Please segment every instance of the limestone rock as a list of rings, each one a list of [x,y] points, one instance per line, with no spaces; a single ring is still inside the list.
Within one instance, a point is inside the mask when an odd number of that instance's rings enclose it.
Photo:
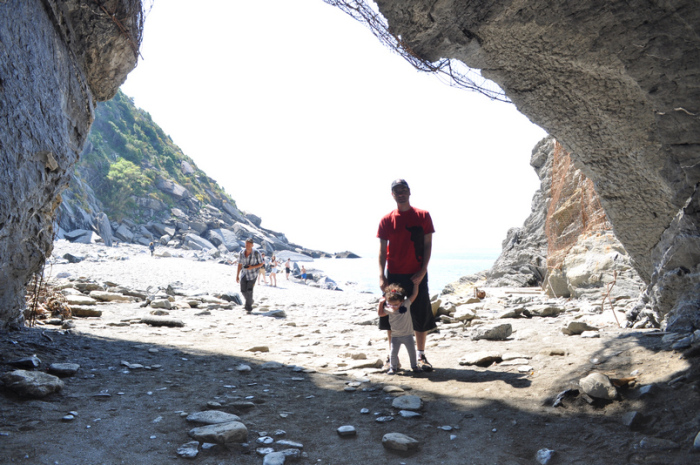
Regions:
[[[420,444],[419,441],[411,437],[401,433],[392,432],[384,435],[382,439],[382,444],[385,448],[393,451],[404,452],[417,450]]]
[[[512,333],[512,324],[499,324],[497,325],[483,326],[477,328],[473,337],[474,340],[484,339],[489,340],[506,340]]]
[[[193,438],[201,442],[210,442],[219,444],[234,443],[241,443],[247,440],[248,431],[243,423],[236,421],[221,423],[199,427],[190,430],[188,434]]]
[[[240,417],[236,415],[221,411],[215,410],[206,410],[208,411],[197,412],[189,414],[186,418],[188,422],[211,425],[210,424],[226,423],[233,421],[241,421]]]
[[[598,331],[598,328],[591,326],[584,322],[579,321],[575,321],[569,323],[566,327],[562,329],[562,333],[569,335],[578,335],[586,331]]]
[[[41,372],[28,371],[22,370],[16,370],[4,374],[0,379],[4,382],[5,388],[14,392],[18,395],[23,397],[42,398],[50,394],[61,391],[65,385],[58,377]]]
[[[579,380],[579,385],[584,393],[592,397],[599,398],[607,400],[611,400],[617,398],[617,390],[612,384],[609,378],[601,373],[595,372]]]
[[[418,396],[412,395],[405,395],[395,398],[392,402],[392,407],[398,409],[403,410],[414,411],[422,409],[423,405],[422,399]]]

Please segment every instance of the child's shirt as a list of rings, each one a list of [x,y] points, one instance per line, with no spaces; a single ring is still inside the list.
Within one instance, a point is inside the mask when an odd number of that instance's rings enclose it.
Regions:
[[[394,313],[386,312],[388,314],[392,337],[399,337],[413,335],[414,333],[410,309],[410,300],[406,299],[402,304],[398,312]],[[402,313],[400,313],[405,307],[406,311]]]

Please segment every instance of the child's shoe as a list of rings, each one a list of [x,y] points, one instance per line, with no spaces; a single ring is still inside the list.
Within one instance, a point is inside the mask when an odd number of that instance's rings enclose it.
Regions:
[[[396,370],[392,367],[391,366],[387,373],[387,375],[394,375],[396,374]]]

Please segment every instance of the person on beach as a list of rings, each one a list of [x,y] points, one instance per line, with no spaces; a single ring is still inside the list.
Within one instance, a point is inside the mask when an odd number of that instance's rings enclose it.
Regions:
[[[285,264],[285,268],[286,280],[289,280],[289,276],[291,271],[291,262],[290,258],[288,258]]]
[[[415,374],[424,371],[417,364],[417,360],[413,326],[410,311],[411,305],[415,300],[418,294],[418,286],[414,286],[413,292],[411,296],[407,297],[404,289],[397,284],[389,284],[384,291],[384,296],[379,300],[378,313],[379,316],[388,318],[391,328],[392,333],[390,341],[391,350],[390,359],[390,366],[387,374],[392,375],[396,374],[399,368],[399,360],[398,355],[401,345],[405,346],[408,353],[412,370]]]
[[[245,311],[252,312],[252,307],[254,302],[253,297],[253,292],[255,284],[258,278],[258,274],[264,263],[261,255],[258,250],[253,249],[253,238],[248,238],[245,243],[245,249],[240,252],[239,256],[237,269],[236,282],[240,284],[240,288],[245,300]]]
[[[151,256],[155,255],[154,254],[155,246],[155,244],[152,240],[149,244],[149,248]]]
[[[411,192],[405,179],[397,179],[391,183],[392,196],[397,204],[397,209],[384,216],[381,220],[378,229],[377,236],[380,240],[379,265],[380,272],[379,279],[380,288],[384,292],[389,284],[398,284],[412,295],[414,290],[414,286],[418,286],[418,294],[411,306],[411,314],[418,353],[418,366],[424,371],[432,371],[433,367],[426,358],[425,349],[427,333],[436,327],[429,295],[427,270],[431,255],[434,228],[429,212],[412,207],[409,200]],[[392,334],[389,317],[380,317],[379,328],[387,331],[390,347]]]
[[[263,282],[267,285],[266,271],[268,266],[268,260],[265,256],[265,252],[260,252],[263,261],[263,265],[260,269],[258,276],[258,283]]]
[[[269,276],[270,274],[270,284],[275,287],[277,287],[276,275],[278,270],[277,268],[279,264],[277,260],[275,255],[273,254],[271,258],[269,263],[270,267]]]
[[[301,267],[301,279],[306,282],[307,276],[306,270],[303,264]]]

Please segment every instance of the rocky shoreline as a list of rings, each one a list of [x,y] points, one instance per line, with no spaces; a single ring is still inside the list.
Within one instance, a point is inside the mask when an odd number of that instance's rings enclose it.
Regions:
[[[236,294],[235,271],[232,266],[182,257],[151,257],[145,247],[109,248],[90,246],[101,260],[70,263],[58,254],[86,252],[76,244],[58,243],[47,276],[68,300],[72,296],[92,298],[100,316],[39,319],[36,327],[5,335],[1,340],[3,390],[0,441],[12,462],[27,456],[35,463],[168,463],[180,456],[211,465],[230,459],[242,464],[307,463],[372,463],[397,457],[408,463],[434,464],[459,461],[467,449],[473,463],[548,463],[607,464],[619,459],[628,463],[695,463],[700,428],[697,363],[700,334],[672,334],[653,329],[624,329],[616,321],[625,317],[587,299],[553,298],[534,288],[484,288],[485,296],[476,298],[473,283],[455,283],[432,299],[439,321],[438,330],[428,336],[427,354],[436,369],[432,374],[388,376],[381,369],[387,350],[385,335],[376,328],[376,295],[331,291],[278,276],[278,287],[257,285],[255,311],[250,315],[224,296]],[[58,424],[68,433],[58,438],[51,433]],[[614,303],[621,311],[631,299],[619,298]],[[105,439],[120,443],[118,454]]]

